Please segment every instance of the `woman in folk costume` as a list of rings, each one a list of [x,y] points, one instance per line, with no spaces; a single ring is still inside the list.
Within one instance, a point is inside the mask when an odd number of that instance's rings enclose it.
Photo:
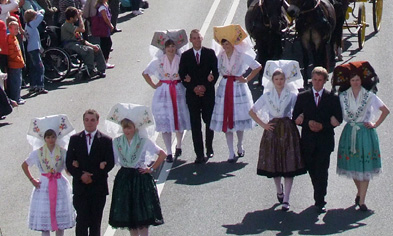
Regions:
[[[244,130],[252,128],[254,124],[248,113],[253,103],[251,93],[247,83],[258,74],[262,67],[255,59],[255,52],[253,51],[250,39],[240,25],[229,25],[221,27],[214,27],[214,39],[220,46],[214,43],[213,47],[218,55],[218,71],[223,77],[220,82],[216,93],[215,104],[211,121],[210,128],[215,131],[221,131],[225,133],[229,152],[228,163],[235,163],[238,157],[243,157],[245,152],[243,148],[243,138]],[[237,150],[238,156],[235,155],[233,144],[233,133],[236,132],[238,137]],[[247,77],[242,77],[248,68],[253,69]]]
[[[67,179],[61,173],[65,168],[66,147],[70,136],[75,132],[66,115],[55,115],[41,118],[32,119],[27,136],[29,142],[33,147],[34,151],[29,156],[22,164],[23,171],[35,188],[32,193],[28,220],[30,229],[34,230],[41,231],[43,236],[49,236],[51,231],[56,231],[56,236],[60,236],[64,235],[64,230],[75,226],[75,219],[76,215],[72,203],[71,187]],[[33,165],[37,165],[41,175],[39,179],[34,178],[28,168]]]
[[[109,133],[117,133],[121,128],[123,134],[117,137],[113,140],[113,146],[115,161],[121,168],[116,175],[112,195],[112,201],[110,210],[109,223],[112,227],[119,228],[129,228],[131,236],[148,236],[148,227],[151,225],[159,225],[164,223],[155,182],[151,173],[158,168],[165,159],[166,155],[164,151],[154,143],[154,121],[149,108],[141,105],[120,103],[114,106],[111,110],[107,118],[106,125]]]
[[[184,130],[191,130],[189,113],[186,102],[185,94],[186,92],[185,88],[181,82],[178,72],[181,52],[188,42],[186,33],[183,29],[164,32],[155,32],[153,38],[152,45],[156,47],[151,49],[151,53],[154,54],[154,57],[142,74],[146,81],[152,88],[156,90],[153,97],[152,108],[153,115],[156,123],[156,131],[161,132],[167,151],[167,162],[173,162],[171,146],[172,133],[175,132],[177,141],[176,147],[175,158],[181,155],[182,151],[181,147]],[[157,83],[153,82],[151,76],[154,75],[160,80]]]
[[[373,93],[365,89],[364,85],[370,72],[366,65],[359,68],[353,68],[347,77],[350,87],[339,95],[341,105],[343,113],[343,119],[347,122],[340,137],[338,152],[337,167],[337,173],[353,179],[357,188],[357,192],[354,204],[358,205],[361,211],[369,210],[365,204],[365,199],[370,179],[374,176],[378,175],[381,171],[381,160],[379,142],[376,129],[385,119],[390,112],[386,105],[382,102],[380,98]]]
[[[303,87],[303,82],[298,61],[291,61],[282,60],[278,61],[267,61],[263,78],[264,93],[255,103],[249,113],[252,118],[265,130],[260,143],[259,157],[257,169],[257,174],[270,178],[274,178],[277,192],[277,199],[282,205],[282,211],[289,211],[289,199],[294,177],[306,173],[305,165],[300,152],[300,137],[298,129],[292,119],[292,113],[297,97],[298,89]],[[283,176],[284,177],[285,189],[281,181]]]

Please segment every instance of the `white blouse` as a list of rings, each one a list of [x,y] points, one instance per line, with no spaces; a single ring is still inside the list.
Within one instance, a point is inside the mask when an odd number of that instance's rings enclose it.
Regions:
[[[262,65],[255,60],[250,55],[243,53],[238,52],[235,48],[232,54],[231,58],[229,59],[226,54],[225,51],[221,51],[218,56],[218,69],[220,74],[223,75],[242,76],[246,71],[249,67],[253,70]]]

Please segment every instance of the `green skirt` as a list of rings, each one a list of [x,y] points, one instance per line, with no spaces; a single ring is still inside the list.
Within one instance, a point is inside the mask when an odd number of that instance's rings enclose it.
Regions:
[[[110,210],[109,223],[113,228],[127,228],[136,229],[146,227],[150,225],[159,225],[164,223],[163,219],[158,195],[155,182],[153,178],[150,174],[141,174],[137,169],[129,168],[122,168],[118,172],[115,178],[112,196],[112,201]]]
[[[341,135],[339,143],[337,165],[337,173],[340,175],[344,175],[350,178],[362,181],[366,180],[370,180],[373,176],[378,175],[381,171],[381,159],[378,136],[377,137],[376,129],[370,129],[365,127],[363,123],[357,123],[353,124],[347,123]],[[352,135],[356,135],[356,139],[352,139]],[[356,129],[356,132],[352,129]]]

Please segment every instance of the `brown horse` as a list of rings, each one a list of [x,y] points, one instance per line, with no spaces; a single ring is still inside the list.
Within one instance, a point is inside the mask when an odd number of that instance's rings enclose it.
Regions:
[[[309,52],[311,52],[313,56],[313,66],[322,66],[329,70],[329,53],[332,51],[330,43],[336,24],[336,16],[334,6],[327,0],[284,0],[287,7],[287,12],[289,16],[296,18],[296,30],[301,41],[303,55],[304,77],[304,84],[307,85],[308,81],[308,75],[307,70],[309,66]]]

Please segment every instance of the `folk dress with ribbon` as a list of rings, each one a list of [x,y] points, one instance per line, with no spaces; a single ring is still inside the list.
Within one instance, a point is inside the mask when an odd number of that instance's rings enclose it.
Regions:
[[[375,128],[370,129],[364,126],[364,122],[375,122],[380,111],[380,107],[384,106],[384,103],[373,93],[367,90],[362,87],[356,99],[351,88],[343,92],[339,96],[341,105],[343,112],[343,119],[347,122],[341,135],[339,143],[337,165],[337,173],[340,175],[344,175],[350,178],[360,180],[360,181],[369,180],[380,173],[382,164],[378,137]]]
[[[236,77],[241,76],[245,73],[248,68],[255,69],[261,65],[248,54],[237,51],[236,46],[230,58],[227,55],[223,49],[218,55],[218,70],[222,77],[217,90],[215,100],[215,104],[210,127],[212,130],[226,132],[242,131],[248,129],[250,129],[255,125],[248,113],[253,104],[252,95],[247,83],[241,83],[235,79]]]
[[[41,147],[33,151],[26,160],[26,163],[30,166],[36,165],[41,173],[40,180],[41,183],[40,188],[34,188],[32,194],[28,220],[30,229],[40,231],[47,231],[62,230],[74,227],[75,223],[76,214],[72,204],[71,186],[66,178],[61,173],[65,168],[65,164],[66,150],[57,145],[51,153],[46,144]]]
[[[143,73],[150,76],[155,75],[163,84],[155,90],[152,105],[152,111],[156,124],[156,132],[173,132],[177,131],[181,132],[185,130],[190,130],[190,120],[188,108],[186,102],[185,95],[186,89],[182,84],[178,73],[180,60],[180,57],[176,54],[171,63],[167,56],[164,54],[157,58],[153,59],[146,68]]]

